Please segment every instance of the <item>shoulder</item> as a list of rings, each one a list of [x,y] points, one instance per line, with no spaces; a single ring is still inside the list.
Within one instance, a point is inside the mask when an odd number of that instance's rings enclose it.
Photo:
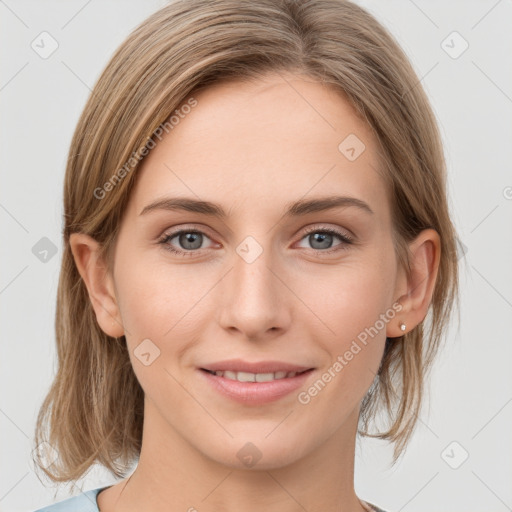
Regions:
[[[77,496],[71,497],[58,502],[36,510],[32,512],[100,512],[97,503],[97,496],[101,490],[108,488],[104,486],[84,492]]]

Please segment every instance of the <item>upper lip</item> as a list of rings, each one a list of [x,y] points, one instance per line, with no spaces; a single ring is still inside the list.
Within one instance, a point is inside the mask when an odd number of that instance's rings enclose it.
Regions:
[[[230,371],[237,372],[260,373],[273,373],[281,371],[290,372],[302,372],[313,368],[312,367],[297,365],[279,361],[270,361],[250,362],[239,359],[228,360],[215,362],[201,367],[203,369],[215,372],[216,371]]]

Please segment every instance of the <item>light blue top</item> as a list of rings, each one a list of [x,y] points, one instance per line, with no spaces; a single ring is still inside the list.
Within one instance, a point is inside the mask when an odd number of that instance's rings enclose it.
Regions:
[[[80,495],[68,498],[61,501],[36,510],[33,512],[99,512],[97,501],[97,495],[103,490],[110,486],[104,486],[84,492]]]
[[[34,511],[32,512],[99,512],[97,501],[97,495],[103,490],[112,486],[105,486],[84,492],[77,496],[72,497]],[[370,506],[375,512],[387,512],[368,502],[363,502]]]

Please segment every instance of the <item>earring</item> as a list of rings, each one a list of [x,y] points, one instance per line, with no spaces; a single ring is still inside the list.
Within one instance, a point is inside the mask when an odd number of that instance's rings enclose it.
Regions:
[[[401,331],[405,331],[406,330],[406,326],[405,323],[401,322],[400,325],[400,327]]]

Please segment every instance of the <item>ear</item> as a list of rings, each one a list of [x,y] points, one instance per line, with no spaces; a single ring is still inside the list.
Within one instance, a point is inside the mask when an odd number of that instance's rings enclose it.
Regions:
[[[404,335],[423,321],[427,314],[432,297],[439,267],[441,246],[439,234],[433,229],[425,229],[409,244],[410,256],[410,265],[411,269],[408,275],[406,269],[401,269],[400,276],[398,280],[395,296],[399,297],[398,301],[403,308],[396,315],[397,320],[388,324],[387,337],[398,337]],[[403,322],[407,326],[403,332],[399,327]]]
[[[106,264],[100,257],[100,244],[94,239],[88,235],[80,233],[74,233],[70,235],[70,246],[77,268],[87,288],[88,292],[98,323],[103,331],[108,335],[112,337],[120,337],[124,335],[124,330],[114,290],[114,284],[113,277],[108,273]]]

